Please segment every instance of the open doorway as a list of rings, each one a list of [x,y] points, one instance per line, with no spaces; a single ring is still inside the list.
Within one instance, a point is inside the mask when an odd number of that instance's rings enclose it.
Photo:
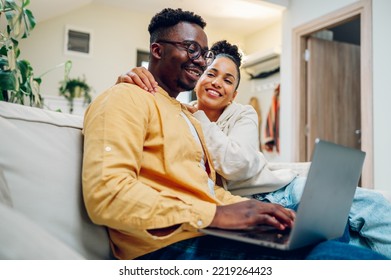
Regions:
[[[314,147],[315,139],[319,138],[353,148],[361,149],[361,108],[360,99],[361,95],[360,76],[360,18],[356,17],[351,20],[330,28],[310,34],[306,39],[305,59],[306,63],[306,88],[305,103],[306,117],[304,121],[306,125],[305,137],[306,147],[302,156],[306,161],[310,161]]]
[[[312,148],[314,137],[319,137],[345,145],[359,148],[367,153],[361,182],[364,187],[373,187],[373,154],[372,111],[372,67],[371,4],[371,0],[363,0],[299,27],[294,30],[293,37],[294,42],[293,49],[294,96],[296,117],[296,123],[295,138],[297,151],[296,160],[303,161],[308,161]],[[308,55],[308,48],[314,48],[309,52],[316,52]],[[331,68],[331,73],[325,71]],[[338,68],[332,65],[343,66]]]

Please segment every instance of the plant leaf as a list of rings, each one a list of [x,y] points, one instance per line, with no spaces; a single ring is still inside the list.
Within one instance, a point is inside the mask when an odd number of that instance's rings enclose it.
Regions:
[[[22,4],[22,8],[24,8],[30,4],[30,0],[24,0]]]
[[[31,30],[35,27],[36,23],[35,17],[33,15],[31,11],[25,8],[31,1],[23,1],[21,6],[17,5],[14,1],[10,0],[6,0],[5,8],[8,10],[5,12],[9,27],[13,38],[25,38],[29,36]]]
[[[31,64],[27,61],[25,60],[21,60],[17,62],[18,67],[22,78],[22,83],[24,83],[27,81],[29,81],[30,77],[33,75],[32,70]]]
[[[31,86],[32,91],[32,95],[30,95],[30,100],[33,95],[34,98],[34,105],[41,105],[41,97],[39,93],[40,89],[40,85],[34,80],[32,76],[30,78],[30,82],[29,82]],[[31,104],[31,99],[30,102]]]
[[[13,49],[8,49],[7,52],[8,66],[10,70],[15,70],[16,68],[16,62],[15,51],[14,53]]]
[[[16,84],[17,82],[14,73],[13,73],[10,71],[4,71],[0,70],[0,91],[7,90],[15,90]]]
[[[31,31],[32,30],[33,30],[36,24],[36,22],[35,18],[30,10],[26,9],[24,9],[23,15],[24,29],[24,33],[22,38],[24,38],[28,37]]]

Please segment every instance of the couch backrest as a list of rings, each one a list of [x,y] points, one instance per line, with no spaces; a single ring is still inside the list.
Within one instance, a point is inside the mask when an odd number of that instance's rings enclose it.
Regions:
[[[31,219],[82,255],[89,259],[106,259],[111,257],[106,229],[93,224],[88,217],[83,202],[81,184],[82,152],[83,146],[82,127],[83,117],[4,102],[0,102],[0,169],[3,169],[5,179],[10,190],[13,207]]]

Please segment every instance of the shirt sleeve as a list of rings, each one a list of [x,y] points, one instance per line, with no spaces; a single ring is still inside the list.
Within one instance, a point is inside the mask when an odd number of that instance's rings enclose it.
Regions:
[[[215,193],[217,198],[225,203],[225,205],[236,203],[243,201],[248,200],[248,198],[235,195],[233,195],[228,191],[221,187],[217,186],[215,186]]]
[[[249,179],[256,175],[265,166],[266,162],[260,155],[258,139],[258,132],[257,115],[254,109],[248,109],[239,116],[226,135],[216,123],[209,120],[203,111],[198,111],[193,114],[200,122],[205,136],[205,141],[211,155],[216,172],[227,180],[232,180],[236,181]]]

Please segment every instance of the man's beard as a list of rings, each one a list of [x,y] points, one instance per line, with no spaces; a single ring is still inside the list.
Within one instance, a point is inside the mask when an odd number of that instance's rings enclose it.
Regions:
[[[195,88],[196,82],[195,83],[190,85],[191,84],[184,83],[184,82],[180,80],[179,79],[177,83],[179,88],[183,89],[183,91],[191,91]]]

